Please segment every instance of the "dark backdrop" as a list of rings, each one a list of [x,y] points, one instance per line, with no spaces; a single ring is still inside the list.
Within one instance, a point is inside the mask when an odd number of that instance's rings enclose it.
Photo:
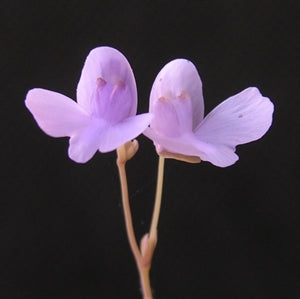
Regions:
[[[67,157],[68,140],[48,137],[38,127],[24,104],[25,92],[34,87],[47,88],[75,98],[76,87],[86,55],[94,47],[104,45],[114,46],[126,55],[135,72],[139,95],[139,112],[146,112],[148,108],[148,97],[154,78],[163,65],[172,59],[182,57],[192,60],[198,69],[203,81],[206,113],[223,100],[249,86],[256,86],[275,103],[274,123],[264,139],[237,148],[240,159],[234,166],[222,169],[205,162],[198,165],[191,165],[171,160],[167,161],[162,209],[159,227],[159,240],[151,271],[152,285],[156,298],[289,298],[300,297],[299,238],[299,21],[299,1],[278,1],[255,0],[247,1],[186,1],[5,1],[0,2],[1,142],[0,257],[0,298],[140,298],[138,278],[125,233],[115,158],[115,153],[98,154],[85,165],[76,164]],[[138,239],[146,232],[149,225],[154,194],[157,157],[151,142],[140,135],[140,151],[128,166],[131,202]]]

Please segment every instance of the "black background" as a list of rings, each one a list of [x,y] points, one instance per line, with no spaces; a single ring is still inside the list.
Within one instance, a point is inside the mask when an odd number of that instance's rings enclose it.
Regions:
[[[29,88],[40,87],[57,91],[75,99],[76,87],[85,58],[92,48],[103,45],[115,47],[125,54],[135,72],[139,95],[139,113],[147,111],[149,94],[153,80],[163,65],[174,58],[183,57],[192,60],[197,67],[203,81],[206,113],[223,100],[249,86],[256,86],[276,104],[272,128],[261,140],[237,148],[240,159],[234,166],[222,169],[205,162],[195,165],[168,160],[166,166],[164,193],[159,229],[159,241],[155,254],[151,275],[155,298],[300,298],[299,177],[299,1],[270,1],[262,0],[240,1],[100,1],[2,1],[0,5],[0,63],[1,81],[0,96],[1,138],[0,261],[0,298],[140,298],[139,283],[135,265],[125,234],[115,157],[115,153],[98,154],[85,165],[76,164],[67,157],[68,139],[52,139],[41,131],[24,105],[24,98]],[[139,240],[148,229],[154,195],[157,158],[151,141],[140,135],[140,150],[128,166],[129,185],[136,232]]]

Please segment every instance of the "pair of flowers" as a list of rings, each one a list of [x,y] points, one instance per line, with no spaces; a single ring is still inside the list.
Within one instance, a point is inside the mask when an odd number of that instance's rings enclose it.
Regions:
[[[204,108],[201,79],[195,67],[190,61],[183,59],[177,59],[170,62],[160,71],[155,80],[151,91],[149,113],[136,115],[137,107],[137,92],[135,80],[132,70],[127,60],[118,50],[108,47],[99,47],[92,50],[87,56],[77,88],[77,103],[64,95],[44,89],[33,89],[28,92],[25,103],[42,130],[49,135],[55,137],[70,137],[70,141],[68,153],[71,159],[79,163],[84,163],[91,159],[98,149],[102,153],[114,150],[142,133],[153,140],[158,154],[168,158],[173,158],[190,162],[208,161],[217,166],[224,167],[234,164],[238,159],[234,149],[238,145],[256,140],[264,135],[272,123],[273,105],[269,99],[262,96],[257,88],[253,87],[248,88],[224,101],[214,109],[204,118]]]

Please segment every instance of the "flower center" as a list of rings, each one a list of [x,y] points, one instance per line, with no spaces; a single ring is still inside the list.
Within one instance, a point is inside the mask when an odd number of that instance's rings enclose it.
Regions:
[[[131,102],[131,98],[130,91],[127,85],[121,80],[115,83],[108,82],[101,77],[97,78],[95,91],[93,95],[92,102],[92,112],[95,117],[104,119],[105,120],[112,124],[116,123],[130,116]]]
[[[154,102],[153,109],[154,118],[152,122],[151,127],[162,135],[169,137],[173,137],[192,132],[192,107],[191,100],[187,92],[181,91],[178,95],[170,97],[161,96]]]

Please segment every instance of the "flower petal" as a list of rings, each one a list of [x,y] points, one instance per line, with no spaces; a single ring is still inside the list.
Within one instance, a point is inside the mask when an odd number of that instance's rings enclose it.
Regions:
[[[199,153],[199,157],[204,161],[208,161],[212,163],[214,165],[220,167],[226,167],[231,165],[235,163],[239,158],[232,149],[233,148],[226,147],[228,146],[220,145],[216,146],[209,143],[198,141],[197,148],[198,146]]]
[[[85,111],[75,102],[71,99],[59,93],[43,89],[36,88],[29,91],[27,94],[25,102],[26,107],[30,110],[41,129],[47,134],[53,137],[57,137],[72,136],[79,129],[88,125],[89,121],[89,118]]]
[[[160,134],[164,136],[170,137],[174,137],[179,136],[183,134],[192,132],[192,101],[188,98],[181,98],[177,97],[172,99],[161,98],[153,103],[152,112],[154,116],[151,122],[151,128],[156,131]]]
[[[234,152],[237,145],[242,144],[256,140],[262,137],[268,130],[272,122],[272,116],[274,108],[272,102],[267,98],[262,96],[257,88],[251,87],[227,99],[210,112],[195,130],[195,134],[206,147],[201,148],[205,155],[200,159],[209,161],[215,165],[224,167],[232,164],[238,159]]]
[[[118,147],[124,144],[128,141],[132,140],[142,133],[148,126],[152,118],[152,114],[148,113],[144,113],[146,114],[142,114],[128,118],[121,122],[115,125],[107,127],[101,136],[101,140],[99,148],[100,152],[108,152],[114,150]]]
[[[137,92],[135,80],[131,67],[124,55],[114,48],[108,47],[99,47],[92,50],[87,57],[81,75],[77,88],[77,101],[84,109],[90,113],[92,113],[92,101],[94,93],[100,80],[103,80],[109,84],[116,85],[120,82],[124,83],[129,89],[131,104],[131,108],[130,115],[135,115],[137,107]]]
[[[224,167],[228,166],[232,164],[238,160],[238,156],[230,149],[224,146],[220,146],[217,148],[211,145],[204,142],[199,141],[196,135],[193,134],[181,136],[177,138],[169,138],[158,135],[155,131],[148,127],[143,134],[154,141],[158,154],[165,155],[165,151],[169,153],[167,156],[174,159],[181,160],[194,163],[200,160],[209,161],[213,164],[220,167]],[[185,159],[181,159],[181,157],[176,157],[177,154],[183,155]],[[196,160],[195,157],[199,157],[199,160]]]
[[[70,138],[68,154],[71,159],[78,163],[85,163],[92,158],[98,149],[101,141],[102,135],[106,128],[106,124],[100,120],[96,119],[93,119],[91,124],[89,127],[85,128],[80,131],[75,135]]]
[[[192,116],[193,129],[202,121],[204,113],[204,105],[202,91],[202,83],[199,75],[193,63],[185,59],[177,59],[170,62],[164,66],[157,76],[153,84],[150,96],[150,112],[152,112],[154,108],[155,102],[161,98],[172,100],[172,99],[180,97],[181,93],[186,93],[192,102]]]
[[[176,137],[169,137],[160,135],[157,131],[153,130],[151,127],[144,130],[143,134],[153,141],[156,147],[158,154],[160,154],[160,152],[167,151],[171,153],[184,155],[189,156],[200,156],[199,150],[197,146],[198,142],[193,133],[189,134],[183,135]]]

